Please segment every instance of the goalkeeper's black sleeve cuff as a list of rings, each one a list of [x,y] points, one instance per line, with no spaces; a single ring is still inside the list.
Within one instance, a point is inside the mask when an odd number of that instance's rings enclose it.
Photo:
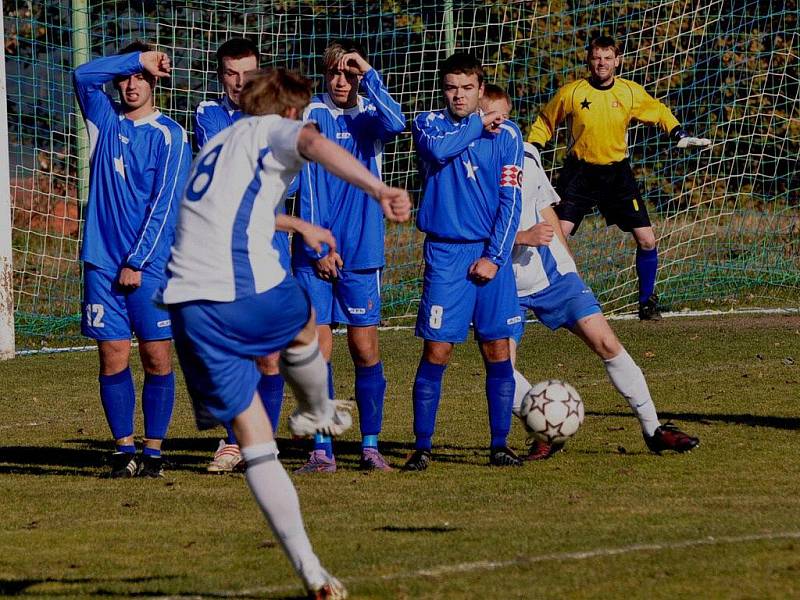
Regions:
[[[544,150],[544,146],[541,144],[537,142],[531,142],[533,146],[535,146],[538,150],[540,153]]]
[[[679,141],[683,138],[690,136],[679,124],[671,130],[670,134],[670,138],[675,142]]]

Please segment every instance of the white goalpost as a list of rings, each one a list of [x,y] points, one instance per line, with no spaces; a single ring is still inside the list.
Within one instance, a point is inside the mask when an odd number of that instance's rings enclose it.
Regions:
[[[5,48],[3,44],[0,48],[0,360],[14,358],[15,352],[14,306],[13,297],[12,238],[10,181],[8,141],[7,94],[5,64]],[[5,39],[4,24],[0,19],[0,39]],[[3,5],[0,0],[0,11]]]

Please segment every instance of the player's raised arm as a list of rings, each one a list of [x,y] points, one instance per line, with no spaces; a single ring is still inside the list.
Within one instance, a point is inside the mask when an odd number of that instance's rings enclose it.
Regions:
[[[139,59],[143,52],[133,52],[121,55],[116,55],[98,58],[77,67],[73,73],[73,82],[80,107],[85,119],[97,123],[101,115],[113,112],[111,99],[103,90],[104,85],[119,77],[126,77],[142,71],[143,66]]]
[[[360,188],[375,198],[381,205],[385,215],[390,221],[403,222],[408,220],[410,216],[411,206],[410,198],[407,192],[402,189],[389,187],[371,173],[355,158],[349,153],[338,145],[322,136],[314,126],[305,126],[298,139],[298,150],[305,157],[321,164],[331,173]]]
[[[413,122],[412,133],[416,148],[421,158],[442,164],[459,154],[482,135],[484,124],[480,115],[475,113],[464,118],[456,124],[455,131],[442,129],[439,122],[443,119],[438,112],[421,113]]]

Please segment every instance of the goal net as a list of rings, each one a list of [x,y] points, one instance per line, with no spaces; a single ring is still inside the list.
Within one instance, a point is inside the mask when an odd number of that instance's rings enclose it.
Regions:
[[[92,57],[113,53],[137,37],[151,41],[172,55],[174,75],[158,89],[158,107],[190,130],[192,110],[200,101],[220,93],[213,60],[216,47],[228,37],[246,35],[259,43],[265,64],[294,67],[318,80],[321,51],[333,36],[358,38],[409,116],[441,105],[437,76],[438,65],[453,50],[472,51],[484,62],[489,80],[508,88],[514,100],[514,118],[525,132],[541,107],[563,83],[585,75],[585,45],[598,32],[614,36],[623,47],[624,59],[620,74],[637,82],[670,107],[688,131],[713,140],[710,150],[681,152],[654,127],[635,125],[629,131],[631,159],[659,239],[660,265],[657,289],[665,309],[800,307],[800,181],[797,166],[800,137],[797,1],[657,0],[572,3],[555,0],[490,2],[295,0],[266,3],[218,0],[175,2],[87,0],[69,2],[4,2],[12,214],[12,240],[17,347],[21,349],[83,344],[79,335],[81,280],[78,258],[86,176],[86,140],[69,78],[74,65]],[[638,298],[631,237],[590,216],[572,242],[580,270],[609,313],[632,313]],[[411,223],[387,228],[384,301],[386,321],[399,323],[415,314],[421,287],[421,235]],[[409,129],[385,149],[384,178],[417,194],[420,187]],[[544,164],[554,177],[565,150],[563,130],[543,153]]]

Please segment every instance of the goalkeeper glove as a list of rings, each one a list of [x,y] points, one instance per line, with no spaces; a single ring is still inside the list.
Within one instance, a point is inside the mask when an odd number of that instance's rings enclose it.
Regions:
[[[711,139],[694,137],[690,136],[689,133],[682,129],[676,128],[672,133],[672,138],[677,141],[677,147],[683,149],[693,146],[702,147],[709,146],[711,143]]]

